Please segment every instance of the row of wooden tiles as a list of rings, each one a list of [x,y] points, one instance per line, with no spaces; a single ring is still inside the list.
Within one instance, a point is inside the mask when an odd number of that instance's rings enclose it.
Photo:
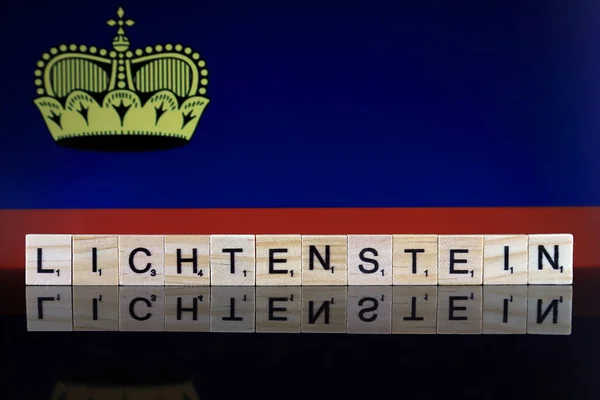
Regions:
[[[161,287],[139,286],[28,286],[26,294],[28,331],[152,331],[315,333],[432,334],[481,334],[570,334],[572,317],[572,285],[523,285],[495,286],[403,286],[255,287]]]
[[[212,285],[217,286],[346,285],[465,285],[498,284],[571,284],[573,275],[573,236],[569,234],[501,235],[189,235],[31,235],[26,236],[26,285]]]

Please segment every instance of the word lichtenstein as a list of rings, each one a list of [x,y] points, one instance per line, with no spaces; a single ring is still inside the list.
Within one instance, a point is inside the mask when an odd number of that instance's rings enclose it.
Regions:
[[[45,235],[31,234],[26,236],[26,285],[56,285],[249,286],[333,286],[356,285],[370,286],[403,285],[464,285],[573,284],[573,236],[568,234],[494,235],[59,235]]]

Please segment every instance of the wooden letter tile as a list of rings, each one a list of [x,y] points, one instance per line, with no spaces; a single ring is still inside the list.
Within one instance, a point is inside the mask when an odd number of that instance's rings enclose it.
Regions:
[[[287,286],[291,285],[300,286],[302,281],[301,258],[301,235],[256,235],[256,286]]]
[[[164,287],[138,286],[123,286],[119,288],[119,331],[164,331],[165,327],[164,308]]]
[[[438,288],[438,303],[437,330],[438,334],[482,334],[482,286],[447,286]]]
[[[497,284],[506,285],[526,285],[528,281],[528,274],[527,270],[528,260],[528,239],[527,235],[484,235],[484,267],[483,265],[484,276],[483,281],[485,285],[493,285]]]
[[[164,237],[165,257],[165,285],[168,286],[174,285],[205,286],[210,286],[210,254],[209,249],[210,239],[210,235],[167,235]]]
[[[75,331],[119,331],[119,290],[118,286],[77,286],[73,288],[73,322]]]
[[[26,285],[71,285],[72,281],[72,235],[46,235],[28,234],[26,237]]]
[[[278,287],[256,287],[256,332],[283,333],[300,333],[301,321],[302,288],[298,286],[291,287],[287,286],[282,286]]]
[[[525,334],[527,321],[527,285],[522,285],[498,286],[483,286],[483,334]]]
[[[28,286],[26,290],[27,326],[27,331],[73,331],[72,315],[73,315],[71,286]]]
[[[327,287],[302,287],[302,312],[301,333],[345,333],[347,328],[347,319],[346,315],[347,299],[347,286],[331,286]]]
[[[392,321],[392,286],[348,286],[347,333],[352,334],[390,334]]]
[[[119,236],[119,279],[120,285],[145,285],[160,286],[164,285],[164,237],[156,235],[142,236],[127,236]]]
[[[322,235],[318,236],[306,235],[302,235],[302,286],[318,285],[325,286],[347,285],[348,281],[347,256],[348,258],[347,245],[347,236],[343,235]]]
[[[255,272],[255,235],[211,235],[210,242],[211,286],[254,286],[256,281]]]
[[[572,323],[572,285],[560,285],[558,286],[528,286],[528,299],[527,334],[557,335],[570,335]]]
[[[210,332],[228,332],[251,333],[255,331],[255,288],[246,286],[232,286],[230,287],[212,287],[211,292],[210,317]]]
[[[209,332],[210,312],[210,288],[206,286],[200,287],[165,287],[165,331],[178,332]]]
[[[464,236],[454,235],[440,235],[438,238],[438,281],[439,285],[481,285],[483,280],[483,236],[475,235],[468,235]]]
[[[437,285],[438,281],[438,239],[437,235],[393,235],[393,285]]]
[[[393,291],[392,328],[392,334],[436,334],[438,300],[437,302],[438,286],[394,286]]]
[[[563,234],[549,235],[542,234],[538,235],[529,235],[529,273],[528,284],[558,284],[562,285],[567,284],[572,284],[573,278],[573,235],[569,234]]]
[[[348,235],[348,285],[392,285],[393,276],[392,271],[392,235]]]
[[[108,285],[118,286],[119,282],[119,268],[118,235],[73,235],[72,243],[73,247],[73,285],[91,285],[95,286]]]

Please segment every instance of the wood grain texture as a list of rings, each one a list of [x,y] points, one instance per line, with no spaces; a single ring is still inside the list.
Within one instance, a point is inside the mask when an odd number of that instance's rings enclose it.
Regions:
[[[570,335],[572,330],[572,285],[557,285],[555,286],[528,286],[528,298],[527,333],[530,334],[553,335]]]
[[[393,235],[393,285],[437,285],[438,281],[438,235]]]
[[[347,320],[347,334],[390,334],[392,323],[392,286],[349,286],[348,291]]]
[[[72,235],[34,234],[28,234],[26,237],[26,264],[25,277],[26,285],[71,285],[72,281]]]
[[[119,286],[76,286],[72,288],[73,296],[73,323],[75,331],[119,331]]]
[[[302,292],[302,312],[301,333],[345,333],[347,329],[347,317],[346,313],[347,301],[347,286],[314,287],[304,286]]]
[[[483,298],[483,334],[525,334],[527,322],[527,285],[506,285],[504,286],[494,285],[484,287]]]
[[[348,285],[392,285],[393,278],[392,267],[392,235],[348,235]]]
[[[76,286],[80,285],[85,286],[90,285],[94,286],[111,285],[119,285],[119,264],[118,235],[73,235],[72,239],[73,255],[73,285]]]
[[[278,286],[256,287],[256,332],[275,333],[300,333],[301,328],[302,288],[300,287]]]
[[[72,295],[71,287],[65,286],[26,286],[26,293],[27,331],[73,331]]]
[[[292,285],[299,286],[302,284],[301,254],[302,245],[301,235],[256,235],[256,286],[288,286]]]
[[[256,281],[255,272],[255,235],[211,235],[210,240],[210,254],[211,286],[254,286]]]
[[[256,300],[254,287],[242,286],[232,287],[211,287],[211,293],[210,316],[210,332],[227,332],[250,333],[255,332],[255,314]]]
[[[200,286],[196,287],[165,287],[165,331],[172,332],[209,332],[210,324],[210,288],[205,286]]]
[[[481,285],[483,281],[483,235],[440,235],[438,238],[438,285]]]
[[[119,238],[119,285],[138,286],[148,285],[151,286],[160,286],[164,285],[164,237],[160,235],[137,236],[133,235],[121,235]]]
[[[133,331],[160,332],[164,331],[165,327],[164,308],[165,310],[164,298],[165,294],[163,286],[121,286],[119,289],[119,331]]]
[[[482,334],[482,286],[440,286],[438,290],[437,334]]]
[[[483,283],[486,285],[526,285],[528,282],[528,235],[484,235],[484,248]]]
[[[165,286],[210,286],[210,235],[165,235],[164,240],[165,266],[165,275],[164,282]]]
[[[573,234],[534,234],[529,236],[529,257],[528,280],[528,284],[546,284],[559,285],[572,284],[573,280]]]
[[[303,286],[336,286],[340,285],[345,286],[348,282],[348,269],[347,264],[348,260],[347,235],[302,235],[302,282]]]
[[[393,286],[392,330],[392,334],[436,334],[437,321],[438,293],[438,286]]]

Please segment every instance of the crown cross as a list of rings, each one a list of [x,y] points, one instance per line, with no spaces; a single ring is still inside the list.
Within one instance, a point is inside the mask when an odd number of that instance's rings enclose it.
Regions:
[[[112,44],[114,49],[118,52],[124,52],[128,50],[130,44],[128,39],[125,35],[124,26],[132,27],[135,23],[132,19],[123,20],[125,13],[122,7],[118,7],[117,13],[118,19],[116,20],[110,19],[112,20],[107,21],[107,25],[113,27],[118,26],[117,34],[114,39]]]

